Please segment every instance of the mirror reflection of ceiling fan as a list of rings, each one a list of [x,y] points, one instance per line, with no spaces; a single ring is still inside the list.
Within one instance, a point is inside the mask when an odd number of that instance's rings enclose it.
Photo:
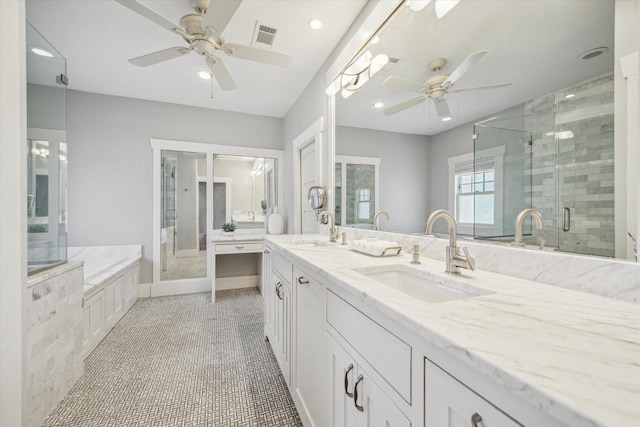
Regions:
[[[175,24],[135,0],[114,0],[131,10],[170,31],[178,34],[187,42],[188,46],[178,46],[134,58],[129,60],[132,64],[142,67],[150,66],[185,55],[193,51],[204,57],[207,65],[217,82],[223,90],[234,90],[237,86],[222,60],[214,54],[219,50],[229,56],[265,64],[286,67],[290,65],[292,57],[288,54],[277,52],[226,42],[223,32],[226,27],[240,5],[241,0],[216,0],[210,9],[210,0],[191,0],[195,13],[183,16],[180,21],[180,26]]]
[[[382,111],[385,115],[390,116],[422,103],[428,99],[433,100],[438,116],[443,117],[451,117],[448,104],[445,98],[446,94],[473,90],[499,88],[508,86],[512,83],[503,83],[455,89],[453,87],[456,81],[472,67],[487,51],[483,50],[471,54],[450,74],[441,74],[440,71],[445,65],[447,61],[443,58],[433,59],[428,65],[429,70],[433,71],[435,74],[422,83],[412,81],[393,76],[388,77],[383,83],[384,86],[397,90],[415,93],[422,93],[422,95],[386,109]]]

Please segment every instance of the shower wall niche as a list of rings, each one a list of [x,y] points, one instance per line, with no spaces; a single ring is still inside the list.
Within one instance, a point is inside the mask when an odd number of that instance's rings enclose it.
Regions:
[[[65,129],[66,125],[65,105],[66,59],[27,22],[27,139],[27,186],[28,246],[28,274],[32,274],[65,262],[67,258],[67,171],[68,158]]]

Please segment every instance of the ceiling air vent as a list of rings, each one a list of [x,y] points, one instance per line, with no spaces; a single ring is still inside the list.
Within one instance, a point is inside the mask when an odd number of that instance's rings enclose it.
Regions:
[[[277,32],[277,29],[264,25],[257,21],[256,24],[252,46],[264,49],[271,49]]]

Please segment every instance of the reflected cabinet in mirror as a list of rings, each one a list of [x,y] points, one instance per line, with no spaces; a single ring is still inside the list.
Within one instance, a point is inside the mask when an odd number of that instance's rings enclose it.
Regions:
[[[525,243],[571,252],[614,257],[614,59],[614,1],[460,1],[446,16],[436,17],[433,1],[418,12],[403,4],[336,82],[340,87],[335,96],[336,214],[346,226],[371,227],[373,210],[386,210],[391,218],[380,225],[383,230],[424,235],[428,213],[440,208],[451,211],[459,224],[459,232],[471,237],[513,242],[517,214],[531,207],[541,214],[544,226],[540,231],[526,218],[523,229]],[[375,188],[339,157],[378,162],[379,185]],[[443,224],[437,224],[435,232],[447,233]],[[369,62],[356,60],[362,57],[375,58]]]

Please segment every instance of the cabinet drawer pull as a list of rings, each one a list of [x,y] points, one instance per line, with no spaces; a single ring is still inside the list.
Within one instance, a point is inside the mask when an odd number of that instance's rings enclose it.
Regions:
[[[353,397],[353,393],[350,393],[348,390],[348,375],[351,370],[353,370],[353,364],[350,364],[347,369],[345,373],[344,379],[345,393],[348,397],[352,398]]]
[[[358,411],[363,412],[363,406],[358,405],[357,400],[358,402],[358,393],[357,388],[359,383],[363,381],[363,374],[359,375],[354,385],[353,397],[354,403],[355,406]]]
[[[298,278],[298,283],[301,284],[308,284],[310,283],[308,279],[305,280],[302,276]]]
[[[482,418],[478,413],[474,413],[471,418],[471,423],[472,427],[485,427],[485,425]]]
[[[264,254],[268,254],[271,252],[268,250],[264,250]]]
[[[236,245],[235,248],[238,249],[243,249],[244,247],[244,245]]]
[[[280,282],[279,282],[276,284],[275,291],[276,294],[281,300],[279,290],[280,286],[282,286],[282,283]]]

